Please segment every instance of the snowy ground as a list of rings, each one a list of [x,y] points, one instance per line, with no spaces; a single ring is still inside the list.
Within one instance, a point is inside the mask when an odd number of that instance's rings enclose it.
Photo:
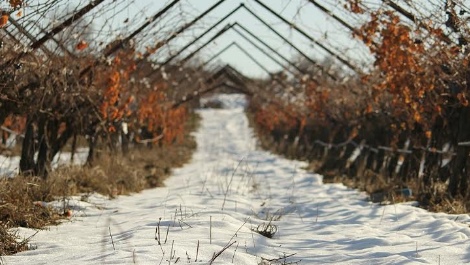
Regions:
[[[63,224],[38,233],[31,240],[34,250],[3,258],[6,264],[208,264],[216,254],[214,264],[452,264],[470,264],[469,215],[453,215],[429,213],[410,204],[381,206],[367,202],[365,194],[347,188],[339,184],[323,185],[319,175],[305,173],[302,162],[290,161],[257,149],[253,135],[243,111],[241,96],[220,96],[229,108],[216,110],[210,109],[201,110],[202,126],[196,134],[198,149],[190,163],[174,172],[173,176],[166,181],[166,187],[147,190],[141,193],[110,200],[97,195],[72,199],[66,203],[72,208],[74,216]],[[276,231],[273,238],[267,238],[255,232],[264,228]],[[26,237],[36,231],[20,229],[20,233]]]
[[[88,148],[77,148],[74,159],[71,163],[71,152],[58,153],[54,158],[52,162],[52,167],[56,167],[60,165],[73,164],[79,165],[84,163],[86,161],[88,153]],[[19,167],[20,157],[16,156],[7,157],[0,154],[0,176],[12,177],[17,175],[19,171]]]

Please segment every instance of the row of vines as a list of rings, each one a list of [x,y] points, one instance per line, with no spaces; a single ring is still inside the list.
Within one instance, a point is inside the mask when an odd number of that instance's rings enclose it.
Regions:
[[[315,161],[313,169],[327,176],[342,176],[343,181],[371,192],[380,191],[397,196],[396,190],[411,189],[414,196],[424,205],[451,204],[456,201],[467,202],[470,195],[469,179],[470,175],[469,153],[470,149],[470,66],[468,10],[460,1],[441,1],[441,5],[435,9],[444,14],[445,21],[438,20],[437,16],[419,17],[414,21],[409,21],[406,15],[419,14],[419,10],[407,6],[406,10],[395,8],[386,0],[376,8],[370,8],[361,0],[346,0],[343,9],[353,15],[364,17],[362,25],[353,29],[351,35],[362,42],[373,57],[373,67],[341,83],[315,75],[310,79],[301,80],[297,85],[303,88],[303,100],[281,106],[277,103],[253,99],[250,106],[258,132],[266,138],[269,146],[276,145],[281,152]]]
[[[186,107],[175,103],[176,99],[171,86],[161,75],[155,75],[151,78],[147,78],[155,67],[146,58],[157,51],[161,45],[149,46],[140,52],[132,41],[123,37],[108,43],[104,51],[97,50],[92,42],[92,38],[81,38],[78,30],[73,31],[61,40],[57,40],[54,35],[58,32],[65,34],[68,28],[80,23],[80,19],[73,18],[92,9],[110,8],[111,4],[99,5],[104,1],[92,1],[86,6],[65,14],[72,18],[69,24],[65,19],[53,23],[64,23],[58,26],[47,24],[44,28],[52,28],[50,32],[38,34],[42,39],[29,38],[32,44],[24,41],[22,37],[34,34],[23,27],[11,24],[25,16],[23,12],[36,13],[41,16],[47,15],[51,8],[47,6],[62,3],[58,1],[45,1],[44,6],[28,6],[27,1],[5,1],[0,21],[0,124],[2,124],[2,141],[4,145],[16,135],[16,141],[21,147],[20,173],[46,177],[51,169],[51,161],[67,145],[71,145],[73,152],[77,147],[77,139],[86,139],[89,150],[87,163],[92,164],[95,157],[104,151],[115,153],[121,150],[124,154],[132,147],[172,144],[184,136],[184,125],[191,111]],[[90,25],[82,25],[81,29],[87,30]],[[37,45],[45,37],[48,41]]]

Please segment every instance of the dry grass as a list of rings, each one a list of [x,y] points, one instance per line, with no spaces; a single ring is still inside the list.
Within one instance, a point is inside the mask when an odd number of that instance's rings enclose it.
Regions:
[[[49,208],[36,206],[34,202],[52,200],[54,187],[49,187],[50,182],[42,180],[38,178],[26,177],[17,176],[19,177],[8,179],[2,179],[0,182],[0,236],[0,255],[9,255],[17,252],[26,250],[28,245],[27,240],[19,241],[17,235],[9,229],[13,227],[41,228],[45,226],[57,224],[61,217],[59,213]]]
[[[157,147],[150,149],[143,147],[132,150],[125,156],[119,154],[114,156],[101,156],[95,163],[96,166],[86,168],[80,167],[76,167],[60,169],[55,171],[53,175],[58,175],[63,182],[65,175],[67,183],[63,183],[60,185],[68,186],[72,194],[91,192],[96,192],[113,197],[117,195],[128,194],[134,192],[138,192],[144,189],[156,187],[163,185],[163,181],[171,172],[171,168],[180,167],[190,159],[193,151],[196,147],[193,137],[187,137],[182,142],[174,145]]]
[[[59,167],[50,174],[46,180],[37,177],[21,176],[0,179],[0,242],[0,256],[12,254],[27,249],[28,241],[18,241],[18,237],[10,229],[16,227],[22,227],[40,229],[46,226],[58,224],[67,214],[66,209],[61,212],[50,208],[39,206],[36,202],[47,202],[74,195],[96,192],[113,198],[117,195],[135,193],[147,188],[162,186],[165,178],[169,176],[172,168],[179,167],[189,161],[196,146],[195,139],[188,134],[197,128],[199,119],[194,116],[187,124],[187,135],[183,140],[172,145],[156,147],[150,149],[144,146],[132,149],[126,156],[120,154],[112,155],[102,155],[94,161],[94,167],[82,166],[67,166]]]
[[[0,264],[3,264],[1,258],[1,256],[10,255],[16,253],[20,251],[24,251],[28,249],[28,240],[21,240],[20,242],[20,238],[14,233],[8,230],[4,225],[0,225],[0,238],[2,239],[2,243],[0,246]]]

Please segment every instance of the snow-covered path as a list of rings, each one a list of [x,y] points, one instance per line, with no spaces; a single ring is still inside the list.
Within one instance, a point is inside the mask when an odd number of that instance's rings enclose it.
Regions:
[[[224,102],[231,102],[230,108],[217,110],[209,109],[201,110],[202,124],[196,135],[198,146],[191,163],[177,170],[166,182],[166,187],[147,190],[142,193],[110,200],[94,195],[85,201],[71,200],[70,205],[75,207],[74,216],[70,221],[46,231],[41,231],[32,239],[32,243],[37,249],[4,258],[5,264],[208,264],[215,253],[222,252],[212,264],[259,264],[262,258],[271,260],[289,256],[286,260],[266,262],[261,264],[288,264],[299,261],[297,264],[470,264],[470,218],[466,215],[451,215],[430,213],[407,204],[381,206],[367,202],[365,194],[347,188],[340,184],[326,185],[321,184],[321,176],[307,173],[302,169],[304,162],[290,161],[257,149],[243,109],[239,107],[243,100],[240,95],[220,96]],[[254,232],[263,227],[278,228],[272,239]],[[21,233],[26,236],[34,232],[22,228]]]

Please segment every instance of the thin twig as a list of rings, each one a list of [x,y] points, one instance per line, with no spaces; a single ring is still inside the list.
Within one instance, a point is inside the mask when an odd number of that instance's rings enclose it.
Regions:
[[[215,260],[218,257],[227,249],[235,243],[238,241],[234,241],[232,242],[233,239],[238,233],[241,229],[247,222],[250,218],[248,218],[250,217],[246,218],[244,222],[237,230],[232,236],[228,242],[224,247],[223,249],[213,255],[212,259],[209,261],[209,265],[211,265]]]
[[[168,237],[170,227],[170,223],[167,228],[167,230],[165,239],[164,244],[166,244]]]
[[[107,228],[109,229],[109,233],[113,247],[114,252],[115,251],[115,247],[112,235],[111,233],[110,226]]]
[[[238,163],[236,167],[232,173],[231,178],[227,186],[224,196],[224,198],[222,206],[222,210],[224,210],[224,208],[226,201],[229,190],[234,178],[234,176],[242,162],[243,162],[244,158],[242,158]]]
[[[199,250],[200,244],[199,240],[198,239],[196,254],[195,262],[197,262]]]
[[[209,265],[213,264],[213,263],[215,260],[217,258],[227,249],[233,245],[233,244],[237,242],[238,241],[233,241],[233,242],[225,246],[224,247],[223,249],[216,253],[215,252],[212,258],[209,262]]]
[[[239,246],[239,243],[237,243],[237,245],[234,251],[232,258],[232,264],[234,262],[234,258],[236,253]]]

